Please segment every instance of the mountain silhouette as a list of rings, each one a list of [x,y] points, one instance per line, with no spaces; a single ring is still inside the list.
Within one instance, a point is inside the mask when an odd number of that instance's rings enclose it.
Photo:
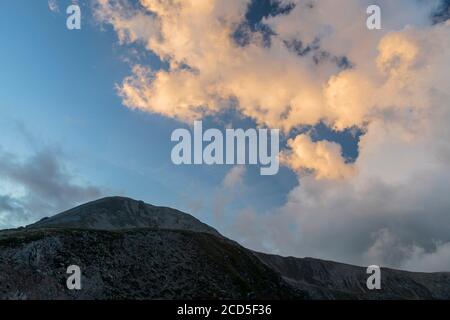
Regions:
[[[141,201],[120,197],[110,197],[88,203],[37,222],[24,228],[0,231],[0,299],[450,299],[450,273],[417,273],[381,268],[381,290],[369,290],[366,285],[367,275],[366,268],[317,259],[286,257],[261,253],[250,250],[223,236],[216,230],[190,215],[174,209],[149,205]],[[69,290],[66,285],[67,269],[72,264],[81,268],[82,290]]]

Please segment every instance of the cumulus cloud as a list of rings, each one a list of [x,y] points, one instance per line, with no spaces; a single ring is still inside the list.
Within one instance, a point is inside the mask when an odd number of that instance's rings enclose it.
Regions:
[[[265,16],[261,22],[270,31],[268,35],[259,30],[244,28],[249,0],[176,0],[170,1],[140,0],[140,6],[132,6],[125,0],[98,0],[97,17],[114,27],[122,43],[138,43],[168,63],[168,68],[154,70],[144,65],[134,65],[130,74],[117,88],[126,106],[190,122],[233,106],[244,116],[254,119],[259,125],[280,128],[290,137],[287,150],[282,151],[284,163],[299,175],[299,186],[292,190],[285,206],[272,215],[258,216],[257,227],[268,232],[241,232],[242,239],[261,248],[296,255],[308,254],[356,263],[370,263],[400,266],[419,257],[424,261],[435,252],[446,252],[435,244],[449,242],[448,233],[450,203],[446,194],[450,183],[447,171],[450,155],[448,124],[450,120],[450,75],[448,68],[450,57],[450,24],[441,13],[436,20],[436,10],[442,7],[442,1],[379,0],[375,2],[382,8],[382,30],[370,31],[365,27],[366,11],[369,1],[350,0],[343,3],[333,0],[283,0],[277,2],[284,13]],[[339,145],[326,141],[317,141],[305,134],[296,135],[296,128],[321,122],[338,131],[358,127],[364,134],[359,144],[359,156],[353,164],[343,158]],[[247,211],[241,218],[247,221],[256,216]],[[264,235],[264,239],[249,239],[251,235]],[[237,31],[243,37],[246,41],[236,41]],[[244,227],[253,228],[256,224],[245,223]]]
[[[170,69],[153,71],[141,65],[134,66],[132,75],[126,78],[119,90],[127,106],[161,114],[189,122],[197,118],[220,111],[230,99],[238,99],[240,111],[245,115],[253,118],[262,124],[273,126],[281,126],[287,129],[299,123],[305,122],[313,124],[319,120],[322,114],[320,110],[320,80],[339,68],[333,63],[324,63],[323,69],[324,77],[317,72],[313,59],[302,62],[295,53],[287,48],[282,38],[275,38],[270,48],[263,47],[261,37],[254,35],[251,42],[244,47],[238,45],[232,36],[244,19],[249,1],[192,1],[161,2],[157,1],[141,1],[142,6],[154,14],[146,16],[147,25],[152,25],[143,33],[140,28],[133,28],[134,20],[141,16],[141,10],[130,13],[126,6],[114,1],[100,1],[98,16],[102,19],[112,23],[122,41],[139,41],[162,59],[170,63]]]
[[[420,35],[402,31],[393,34],[388,31],[402,28],[409,22],[424,25],[425,17],[438,6],[439,1],[419,2],[413,5],[400,0],[394,7],[389,1],[379,1],[387,14],[400,7],[401,17],[397,16],[385,20],[385,30],[373,33],[364,27],[366,1],[349,0],[344,13],[335,1],[282,1],[283,6],[294,5],[288,14],[266,17],[263,22],[275,32],[268,47],[258,33],[251,33],[249,43],[243,46],[237,44],[234,34],[243,21],[250,1],[236,0],[227,2],[211,0],[170,1],[140,0],[141,8],[132,8],[126,1],[98,0],[97,18],[113,25],[122,43],[139,42],[171,66],[166,70],[151,70],[148,66],[134,65],[132,72],[118,88],[126,106],[161,114],[188,122],[220,111],[230,105],[227,101],[237,99],[239,111],[263,125],[282,128],[287,132],[295,127],[316,124],[323,120],[334,128],[340,130],[356,126],[361,126],[391,109],[424,107],[425,101],[419,101],[415,98],[424,99],[420,80],[415,88],[408,84],[408,88],[400,87],[415,76],[413,69],[420,64],[421,50],[427,47],[427,31]],[[341,65],[344,58],[356,67],[349,70]],[[420,91],[411,95],[414,88]]]
[[[317,179],[312,176],[304,176],[299,180],[300,185],[290,192],[287,203],[281,208],[269,214],[251,217],[247,212],[238,221],[244,219],[248,222],[239,229],[234,228],[232,235],[240,239],[245,244],[255,249],[270,252],[274,251],[284,255],[311,256],[364,265],[374,264],[420,271],[437,271],[450,270],[450,264],[445,265],[445,251],[439,244],[450,243],[450,201],[448,197],[448,191],[450,187],[449,158],[441,156],[443,140],[427,133],[413,140],[401,130],[391,124],[372,124],[360,144],[360,154],[354,165],[357,173],[350,178],[342,180]],[[247,221],[254,217],[252,224]],[[243,228],[249,229],[242,233]],[[264,230],[260,232],[253,229]],[[438,260],[435,264],[433,258]]]
[[[342,156],[341,146],[336,143],[325,141],[313,142],[309,136],[304,134],[301,134],[288,141],[289,146],[291,151],[284,154],[281,160],[291,166],[294,170],[299,171],[303,169],[312,170],[314,171],[318,179],[326,178],[329,179],[333,179],[346,178],[353,174],[353,168],[351,165],[347,165]]]
[[[102,194],[99,188],[74,182],[74,177],[69,174],[58,151],[51,149],[41,149],[26,159],[21,159],[15,155],[0,149],[0,176],[1,180],[0,187],[0,228],[5,228],[21,226],[31,223],[47,215],[52,215],[86,201],[96,199]]]

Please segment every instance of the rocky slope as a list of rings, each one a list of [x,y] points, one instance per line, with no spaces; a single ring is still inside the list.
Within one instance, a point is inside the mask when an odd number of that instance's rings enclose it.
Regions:
[[[146,229],[137,229],[122,231],[101,231],[93,230],[42,229],[38,230],[21,231],[0,239],[0,299],[187,299],[245,299],[249,298],[272,299],[303,298],[302,291],[287,285],[281,276],[262,263],[250,252],[221,237],[189,231]],[[82,269],[82,290],[72,291],[66,289],[66,268],[74,263]]]
[[[259,253],[255,253],[258,257],[274,270],[281,274],[285,280],[294,287],[307,291],[311,299],[450,299],[450,273],[418,273],[382,268],[381,277],[382,290],[368,290],[366,284],[367,277],[366,268],[335,262],[309,258],[283,257]]]
[[[450,273],[424,274],[382,269],[382,290],[368,291],[365,285],[367,275],[364,268],[314,259],[286,258],[253,252],[220,235],[217,231],[189,215],[173,209],[156,207],[131,199],[115,197],[91,202],[24,228],[0,231],[0,299],[264,299],[450,299]],[[66,288],[67,266],[75,264],[82,269],[82,290],[71,291]]]

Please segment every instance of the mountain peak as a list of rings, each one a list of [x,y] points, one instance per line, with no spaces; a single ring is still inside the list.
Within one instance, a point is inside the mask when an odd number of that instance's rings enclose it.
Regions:
[[[112,196],[92,201],[48,218],[45,218],[26,227],[30,229],[45,228],[93,229],[98,230],[115,230],[139,228],[170,229],[209,233],[216,235],[220,235],[215,229],[203,223],[194,217],[186,213],[171,208],[154,206],[147,203],[129,198],[116,196]]]

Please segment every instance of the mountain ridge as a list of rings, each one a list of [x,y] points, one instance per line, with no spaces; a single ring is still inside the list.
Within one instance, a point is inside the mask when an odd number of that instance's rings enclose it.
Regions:
[[[155,228],[189,230],[200,232],[205,232],[220,236],[219,232],[191,215],[175,209],[151,205],[144,202],[125,197],[114,196],[112,197],[106,197],[83,204],[55,215],[51,217],[47,217],[25,227],[29,229],[41,228],[45,227],[50,228],[74,228],[104,230],[115,230],[140,227],[147,228],[151,227]]]
[[[450,273],[418,273],[382,268],[382,290],[369,291],[366,286],[367,275],[365,268],[342,263],[311,258],[285,257],[252,251],[225,237],[216,230],[190,215],[175,209],[154,206],[128,198],[120,197],[108,197],[87,203],[19,229],[0,231],[0,299],[372,299],[450,299]],[[65,287],[66,269],[71,264],[79,265],[83,273],[83,291],[70,291]]]

